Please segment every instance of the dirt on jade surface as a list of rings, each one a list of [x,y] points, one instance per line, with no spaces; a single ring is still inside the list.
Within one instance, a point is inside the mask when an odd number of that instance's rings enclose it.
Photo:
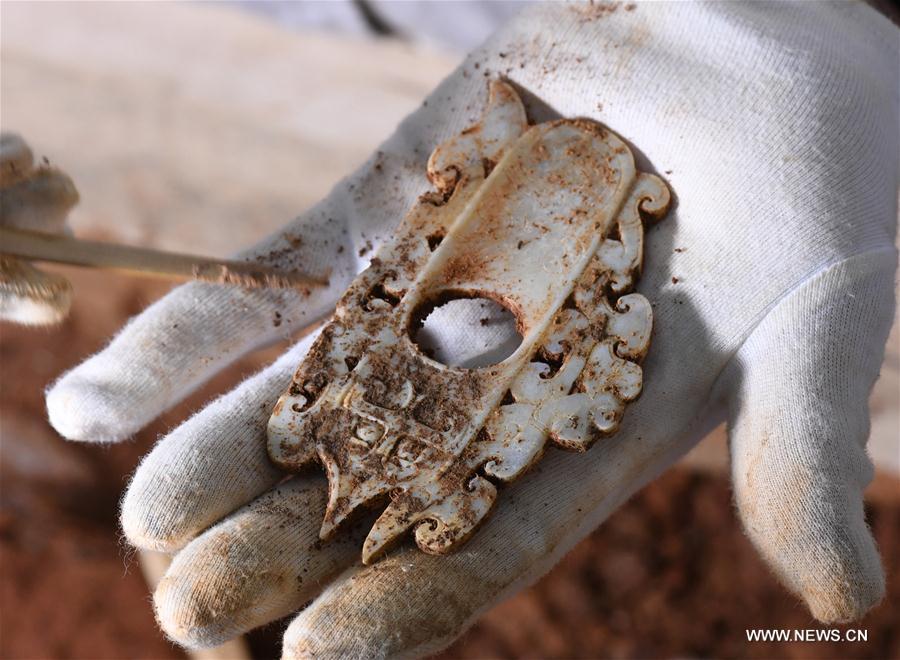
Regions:
[[[747,628],[819,629],[804,607],[778,585],[744,537],[735,518],[726,475],[677,468],[641,492],[577,547],[544,580],[490,611],[440,658],[650,658],[667,657],[834,658],[900,658],[900,503],[900,496],[876,498],[869,506],[869,519],[884,561],[889,584],[885,601],[854,627],[867,631],[867,643],[747,643]],[[4,324],[0,328],[0,428],[2,432],[0,485],[0,658],[180,658],[185,654],[165,640],[154,621],[150,598],[134,555],[121,543],[116,508],[132,471],[153,442],[213,394],[226,389],[277,353],[278,348],[245,359],[127,443],[106,447],[65,444],[46,424],[42,390],[57,375],[100,347],[124,321],[166,290],[168,286],[66,269],[76,289],[72,316],[57,329],[28,330]],[[250,646],[257,658],[278,657],[283,621],[249,635]]]

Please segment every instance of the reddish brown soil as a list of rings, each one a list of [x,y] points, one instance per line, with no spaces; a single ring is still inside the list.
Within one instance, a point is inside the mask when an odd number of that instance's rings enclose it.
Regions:
[[[687,656],[775,658],[900,658],[900,500],[882,497],[870,507],[870,520],[887,566],[890,593],[885,603],[853,627],[868,630],[868,643],[778,644],[745,642],[746,628],[818,628],[803,607],[780,587],[759,560],[734,519],[726,477],[675,470],[649,487],[610,519],[604,527],[574,549],[559,567],[535,586],[491,611],[441,658],[577,658],[600,657],[645,658]],[[109,276],[77,273],[75,313],[60,329],[29,331],[7,325],[0,326],[0,417],[2,444],[0,515],[0,658],[177,658],[184,654],[164,640],[155,626],[149,596],[137,564],[120,543],[116,507],[129,475],[156,438],[216,391],[222,391],[273,353],[247,358],[129,442],[107,448],[64,443],[45,423],[42,390],[55,376],[101,346],[123,321],[167,288],[135,280],[112,280]],[[281,623],[249,636],[257,657],[277,655]]]
[[[85,292],[81,277],[76,284],[77,299],[72,316],[59,328],[29,330],[6,324],[0,325],[0,430],[2,434],[2,497],[0,507],[0,654],[5,658],[157,658],[183,656],[157,633],[145,585],[138,564],[130,560],[120,543],[117,527],[117,503],[130,472],[164,426],[158,425],[132,442],[106,448],[64,443],[45,421],[42,390],[55,376],[101,346],[122,319],[139,310],[165,287],[114,283],[100,293],[101,280],[90,277],[85,280],[97,289]]]

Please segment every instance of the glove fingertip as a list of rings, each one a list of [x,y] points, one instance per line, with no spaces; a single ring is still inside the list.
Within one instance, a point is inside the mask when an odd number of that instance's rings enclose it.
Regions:
[[[336,636],[334,626],[330,626],[325,622],[321,622],[312,627],[307,617],[302,614],[293,620],[284,634],[282,650],[282,660],[295,660],[315,658],[356,658],[367,657],[361,649],[355,649],[343,642]],[[374,649],[369,649],[369,657],[382,657],[377,654]]]
[[[209,625],[214,618],[215,607],[213,602],[207,602],[205,596],[211,589],[195,582],[175,579],[167,575],[160,582],[153,596],[154,609],[158,625],[169,639],[180,646],[190,649],[202,649],[214,647],[228,639],[227,635],[217,634],[216,627]]]
[[[745,530],[766,562],[787,587],[804,601],[815,619],[826,624],[844,623],[859,620],[885,596],[885,576],[874,538],[866,524],[862,496],[862,488],[871,469],[862,450],[843,453],[841,465],[852,474],[836,480],[833,471],[804,464],[792,453],[793,445],[786,446],[774,436],[769,436],[768,443],[745,455],[741,454],[741,448],[747,449],[748,435],[736,434],[731,442],[736,452],[735,499]]]
[[[844,624],[859,620],[882,600],[885,594],[885,579],[883,569],[871,536],[864,545],[872,547],[858,547],[854,557],[844,561],[837,561],[819,574],[813,574],[801,588],[803,597],[814,617],[819,621],[826,624]]]
[[[171,516],[162,515],[164,520],[161,524],[158,508],[148,504],[157,499],[135,480],[127,490],[121,504],[120,525],[128,543],[138,548],[166,553],[173,553],[185,546],[192,539],[189,534],[177,535],[171,531],[167,533],[161,530],[171,530],[174,525],[166,524]]]
[[[139,428],[132,419],[122,419],[116,395],[105,387],[68,374],[51,386],[46,393],[46,405],[49,422],[61,436],[74,441],[97,443],[114,443],[127,438]]]

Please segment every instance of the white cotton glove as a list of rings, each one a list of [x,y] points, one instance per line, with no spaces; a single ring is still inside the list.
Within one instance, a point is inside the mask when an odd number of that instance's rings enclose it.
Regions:
[[[105,350],[61,378],[48,392],[49,420],[68,438],[107,443],[127,437],[240,354],[327,314],[337,297],[428,185],[424,166],[432,148],[476,120],[486,100],[487,79],[505,75],[523,93],[533,120],[585,116],[604,123],[634,145],[640,168],[667,178],[677,200],[669,217],[648,231],[641,292],[654,304],[655,337],[644,366],[644,393],[627,411],[620,431],[581,455],[550,449],[536,469],[501,492],[494,513],[463,548],[447,556],[427,556],[409,543],[368,568],[358,563],[364,529],[341,529],[333,542],[316,541],[325,503],[325,478],[318,474],[285,480],[267,459],[265,429],[272,407],[312,339],[302,341],[267,369],[215,401],[160,441],[138,469],[123,502],[122,523],[129,541],[140,547],[179,553],[154,597],[160,624],[174,640],[191,647],[208,646],[299,609],[285,636],[285,656],[360,657],[428,654],[448,644],[486,608],[537,579],[628,497],[684,454],[710,428],[728,413],[735,499],[747,532],[773,569],[823,623],[856,619],[882,597],[884,577],[863,515],[862,492],[873,472],[864,448],[868,430],[867,396],[878,372],[893,311],[898,156],[897,30],[864,4],[666,3],[594,6],[553,4],[531,7],[471,55],[398,129],[373,158],[317,206],[247,254],[280,266],[320,273],[331,267],[331,288],[308,297],[195,284],[183,286],[130,322]]]

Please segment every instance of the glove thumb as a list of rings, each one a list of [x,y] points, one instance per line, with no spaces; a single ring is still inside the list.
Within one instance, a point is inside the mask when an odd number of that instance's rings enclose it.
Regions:
[[[846,259],[809,279],[772,308],[742,346],[725,377],[730,381],[729,415],[732,473],[736,502],[745,529],[755,546],[786,586],[805,600],[815,618],[828,624],[858,619],[884,596],[884,575],[873,538],[865,522],[862,495],[874,472],[864,447],[869,433],[868,397],[880,368],[893,313],[893,277],[897,256],[892,247]]]

